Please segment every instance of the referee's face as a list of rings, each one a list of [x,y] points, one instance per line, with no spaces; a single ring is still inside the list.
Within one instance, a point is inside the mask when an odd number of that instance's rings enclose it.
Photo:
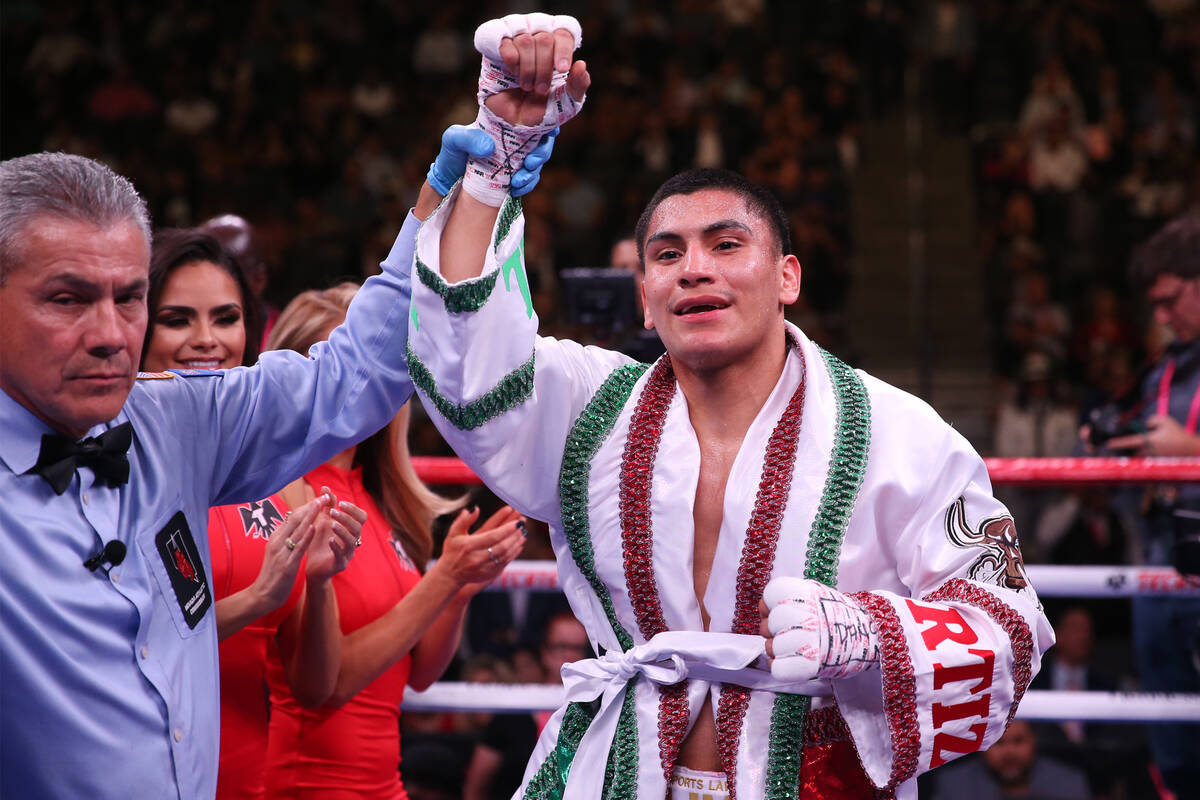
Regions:
[[[17,265],[10,269],[0,295],[0,388],[59,433],[80,437],[95,425],[113,420],[120,411],[135,381],[147,319],[146,297],[150,251],[147,239],[133,220],[102,229],[90,223],[44,215],[27,224]]]

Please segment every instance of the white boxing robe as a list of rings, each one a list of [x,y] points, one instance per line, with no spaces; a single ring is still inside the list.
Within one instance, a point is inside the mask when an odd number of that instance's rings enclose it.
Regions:
[[[439,275],[439,241],[457,189],[420,229],[414,267],[408,366],[424,403],[449,444],[495,493],[525,515],[548,522],[563,591],[602,657],[564,667],[568,703],[553,716],[540,739],[517,797],[664,797],[677,749],[709,696],[717,713],[718,750],[736,798],[852,796],[821,791],[817,749],[840,738],[881,795],[915,799],[915,775],[998,740],[1054,635],[1025,576],[1011,516],[993,496],[985,465],[968,443],[921,400],[837,362],[789,324],[790,351],[779,381],[747,432],[728,478],[719,539],[704,602],[711,624],[705,632],[693,586],[693,509],[701,455],[682,392],[675,390],[661,417],[661,433],[648,480],[648,525],[639,537],[622,528],[621,510],[636,476],[642,438],[626,454],[632,416],[653,371],[613,352],[540,336],[524,273],[520,203],[510,199],[500,211],[481,277],[449,286]],[[745,615],[767,578],[807,572],[858,598],[873,616],[880,635],[881,666],[835,682],[780,683],[764,668],[763,639],[746,627]],[[791,402],[800,415],[789,485],[772,550],[759,547],[759,529],[748,531],[773,431]]]

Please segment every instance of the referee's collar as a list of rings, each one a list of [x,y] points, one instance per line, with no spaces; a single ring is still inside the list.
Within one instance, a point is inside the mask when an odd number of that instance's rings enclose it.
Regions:
[[[0,390],[0,441],[0,459],[14,474],[25,474],[37,463],[43,435],[58,433],[12,397],[5,390]],[[96,436],[118,421],[122,415],[118,415],[118,419],[92,427],[85,436]]]

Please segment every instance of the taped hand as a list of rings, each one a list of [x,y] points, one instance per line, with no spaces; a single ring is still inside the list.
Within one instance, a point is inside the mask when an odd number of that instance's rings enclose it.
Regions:
[[[854,598],[815,580],[791,577],[777,577],[766,586],[760,611],[763,617],[762,634],[768,639],[767,652],[771,659],[771,672],[777,678],[788,680],[836,679],[846,677],[877,665],[879,661],[878,637],[872,618]]]

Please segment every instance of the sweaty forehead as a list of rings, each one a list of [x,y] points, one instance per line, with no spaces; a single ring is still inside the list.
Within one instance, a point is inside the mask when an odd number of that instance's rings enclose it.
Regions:
[[[726,189],[706,189],[694,193],[673,195],[663,200],[654,210],[647,229],[647,240],[657,234],[669,233],[684,236],[701,232],[713,225],[727,221],[739,223],[756,236],[763,234],[767,226],[761,215],[749,206],[740,194]]]

